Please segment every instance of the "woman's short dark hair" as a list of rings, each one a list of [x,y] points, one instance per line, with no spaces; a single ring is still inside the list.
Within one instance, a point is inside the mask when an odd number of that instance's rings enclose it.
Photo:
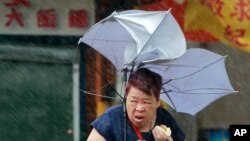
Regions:
[[[147,94],[150,95],[154,95],[156,97],[157,101],[159,100],[161,88],[162,86],[162,77],[158,74],[146,68],[141,68],[137,70],[129,77],[128,84],[127,83],[125,94],[127,95],[131,86],[135,87]]]

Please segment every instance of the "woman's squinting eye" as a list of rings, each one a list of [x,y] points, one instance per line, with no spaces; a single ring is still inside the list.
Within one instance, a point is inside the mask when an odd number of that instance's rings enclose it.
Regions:
[[[130,102],[135,103],[138,101],[134,99],[131,99]]]
[[[144,101],[144,104],[146,104],[150,105],[152,103],[149,101]]]

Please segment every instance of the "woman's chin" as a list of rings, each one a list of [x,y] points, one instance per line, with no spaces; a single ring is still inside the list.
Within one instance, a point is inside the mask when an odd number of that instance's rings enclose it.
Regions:
[[[143,126],[144,124],[144,119],[134,119],[134,123],[136,127],[137,126],[139,128]]]

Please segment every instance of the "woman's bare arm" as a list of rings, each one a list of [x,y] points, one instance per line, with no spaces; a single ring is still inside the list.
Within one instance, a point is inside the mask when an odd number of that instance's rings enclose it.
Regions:
[[[94,127],[88,137],[87,141],[106,141],[104,137],[98,133],[96,129]]]

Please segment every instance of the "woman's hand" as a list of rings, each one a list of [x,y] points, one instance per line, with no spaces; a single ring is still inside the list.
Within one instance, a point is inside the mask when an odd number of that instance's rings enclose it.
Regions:
[[[155,127],[152,132],[155,139],[155,141],[173,141],[172,137],[171,136],[167,136],[164,132],[163,134],[163,131],[158,128]]]

